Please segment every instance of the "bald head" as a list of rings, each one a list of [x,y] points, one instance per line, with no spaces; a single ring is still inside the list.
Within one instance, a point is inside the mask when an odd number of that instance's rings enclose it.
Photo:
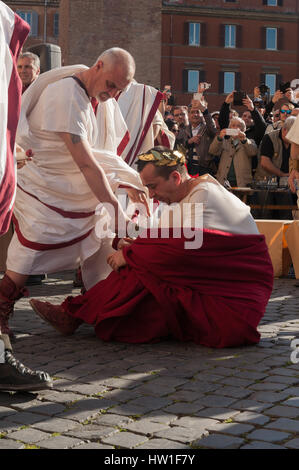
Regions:
[[[129,82],[133,79],[135,72],[136,67],[134,59],[130,53],[122,48],[115,47],[107,50],[102,53],[98,58],[96,62],[102,61],[104,65],[110,69],[116,67],[122,70],[123,78]]]
[[[98,58],[94,65],[88,69],[77,74],[78,78],[82,81],[86,88],[89,96],[95,97],[102,102],[112,98],[116,98],[120,92],[126,89],[126,88],[133,79],[135,71],[135,62],[132,56],[126,50],[115,47],[104,51]]]

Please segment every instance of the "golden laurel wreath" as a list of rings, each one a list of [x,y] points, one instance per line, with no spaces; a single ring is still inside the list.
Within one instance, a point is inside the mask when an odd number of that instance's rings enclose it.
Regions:
[[[146,161],[153,162],[157,166],[167,166],[171,167],[172,166],[181,165],[185,164],[186,160],[185,155],[185,149],[182,147],[180,147],[179,150],[170,150],[164,151],[152,150],[148,153],[142,154],[138,156],[138,159],[142,161]]]

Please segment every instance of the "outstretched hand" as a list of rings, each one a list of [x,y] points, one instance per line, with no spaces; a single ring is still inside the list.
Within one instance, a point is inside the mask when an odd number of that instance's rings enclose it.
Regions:
[[[150,217],[150,211],[147,199],[145,194],[143,191],[133,188],[126,188],[126,190],[130,199],[133,203],[140,203],[144,204],[148,216]]]
[[[107,257],[107,262],[114,271],[118,271],[121,267],[125,266],[127,263],[123,255],[122,249],[117,251],[111,254]]]

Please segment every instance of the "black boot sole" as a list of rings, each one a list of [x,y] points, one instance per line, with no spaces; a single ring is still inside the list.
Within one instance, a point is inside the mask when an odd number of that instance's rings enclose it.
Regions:
[[[53,384],[54,383],[50,382],[49,383],[45,382],[46,383],[32,385],[28,384],[17,385],[11,384],[0,384],[0,391],[36,391],[48,389],[52,389],[53,388]]]

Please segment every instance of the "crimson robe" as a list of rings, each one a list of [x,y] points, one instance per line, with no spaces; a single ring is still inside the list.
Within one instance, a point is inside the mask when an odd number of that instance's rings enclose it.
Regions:
[[[196,249],[185,249],[186,238],[139,238],[123,250],[127,265],[97,284],[83,295],[67,298],[62,305],[69,314],[93,325],[97,336],[104,341],[116,341],[134,343],[156,342],[170,337],[180,341],[188,341],[214,348],[233,347],[257,343],[260,338],[257,327],[263,315],[273,287],[273,270],[264,235],[239,235],[213,230],[203,229],[203,245]]]

